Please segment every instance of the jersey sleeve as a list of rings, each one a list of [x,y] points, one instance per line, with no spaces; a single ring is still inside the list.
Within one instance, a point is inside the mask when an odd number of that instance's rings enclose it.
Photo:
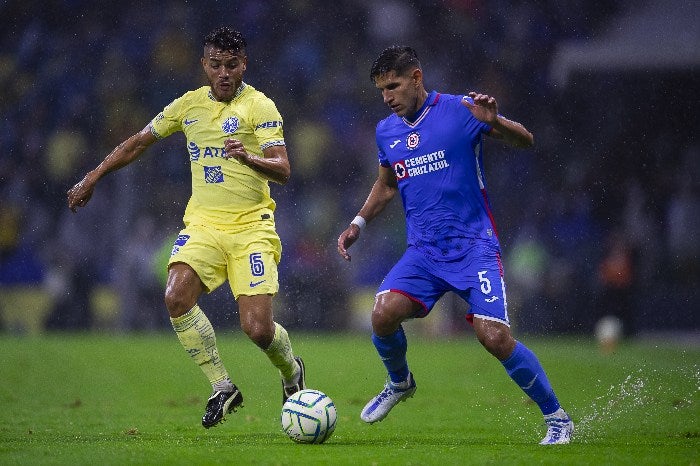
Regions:
[[[266,97],[260,99],[255,102],[255,106],[252,112],[253,117],[254,134],[257,140],[261,150],[274,146],[284,146],[285,144],[283,133],[283,120],[273,101]]]
[[[378,151],[378,160],[380,165],[384,167],[390,167],[391,165],[383,151],[380,148]]]
[[[382,147],[381,140],[382,140],[381,131],[383,120],[377,124],[375,138],[378,151],[378,160],[380,165],[384,167],[390,167],[391,164]]]
[[[156,138],[161,139],[166,137],[178,131],[182,131],[182,112],[185,96],[175,99],[175,100],[165,107],[149,124],[151,132]]]

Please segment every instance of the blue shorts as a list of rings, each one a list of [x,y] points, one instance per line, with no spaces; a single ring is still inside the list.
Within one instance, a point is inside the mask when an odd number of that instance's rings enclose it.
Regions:
[[[378,289],[377,296],[389,292],[396,292],[404,295],[422,307],[415,317],[425,317],[444,294],[451,291],[463,298],[470,306],[466,319],[471,323],[474,316],[503,323],[509,325],[505,285],[499,249],[489,244],[479,242],[471,247],[462,259],[448,262],[441,262],[430,259],[416,248],[410,246],[386,276]]]

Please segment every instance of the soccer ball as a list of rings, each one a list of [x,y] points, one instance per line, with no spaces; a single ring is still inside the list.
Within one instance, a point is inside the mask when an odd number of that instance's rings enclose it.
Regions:
[[[597,340],[603,353],[608,354],[614,352],[618,343],[622,336],[623,330],[623,324],[620,319],[609,314],[608,316],[602,317],[596,324],[594,332]]]
[[[331,398],[321,391],[310,389],[304,389],[290,396],[284,404],[281,415],[281,423],[283,431],[295,442],[320,444],[329,438],[335,430],[337,415],[335,406]]]

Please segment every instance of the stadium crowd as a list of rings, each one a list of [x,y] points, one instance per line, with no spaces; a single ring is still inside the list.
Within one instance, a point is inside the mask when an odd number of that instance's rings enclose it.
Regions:
[[[165,0],[150,8],[140,2],[44,1],[2,1],[0,45],[0,291],[0,327],[21,333],[21,316],[10,316],[12,289],[40,290],[46,298],[36,325],[50,329],[112,328],[143,331],[169,325],[162,299],[164,265],[190,192],[189,164],[183,135],[165,139],[135,164],[102,180],[89,206],[75,215],[66,208],[66,190],[125,138],[144,127],[172,99],[205,83],[199,62],[203,36],[216,25],[232,25],[249,38],[247,82],[273,98],[283,116],[293,176],[286,186],[271,185],[284,252],[280,268],[281,288],[278,313],[289,328],[342,329],[362,324],[378,282],[402,251],[405,240],[400,206],[367,228],[350,266],[339,259],[334,242],[365,200],[352,197],[370,187],[377,174],[374,124],[388,114],[368,76],[373,58],[386,46],[398,43],[414,46],[429,72],[426,87],[456,94],[477,90],[496,96],[503,111],[525,124],[535,135],[535,150],[509,151],[490,141],[485,162],[488,188],[501,238],[513,323],[524,332],[589,332],[602,314],[618,314],[630,334],[652,328],[700,328],[698,288],[700,283],[700,169],[697,139],[688,128],[698,127],[698,115],[684,113],[688,99],[697,101],[697,85],[680,96],[662,85],[687,85],[686,76],[662,71],[632,75],[581,73],[564,87],[549,79],[550,62],[559,40],[589,40],[624,9],[625,3],[545,0],[535,2],[498,0],[376,1],[259,0],[254,2],[186,2]],[[228,289],[209,296],[212,321],[235,326]],[[463,330],[464,303],[449,301],[446,325]]]

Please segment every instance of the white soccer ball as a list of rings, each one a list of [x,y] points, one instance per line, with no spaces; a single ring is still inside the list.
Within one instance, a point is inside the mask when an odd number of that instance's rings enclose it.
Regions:
[[[284,404],[281,415],[281,423],[283,431],[295,442],[320,444],[327,440],[335,430],[337,417],[336,409],[332,399],[322,392],[314,389],[304,389],[290,396]]]
[[[595,336],[600,346],[601,350],[605,353],[612,353],[616,348],[619,341],[622,337],[623,331],[623,323],[619,318],[611,315],[603,317],[597,322],[594,330]]]

